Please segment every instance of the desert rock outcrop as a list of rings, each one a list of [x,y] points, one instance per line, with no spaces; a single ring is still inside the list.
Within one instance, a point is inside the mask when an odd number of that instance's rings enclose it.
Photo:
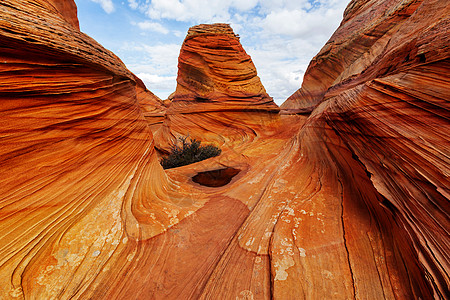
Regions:
[[[167,151],[177,137],[189,135],[200,140],[207,140],[223,147],[236,147],[243,142],[248,142],[271,131],[270,126],[277,120],[279,108],[265,90],[259,78],[255,67],[250,57],[245,51],[240,43],[239,38],[228,24],[216,23],[218,24],[206,24],[194,26],[189,29],[180,51],[178,66],[177,87],[171,98],[171,103],[167,110],[162,128],[155,135],[156,144],[158,149]]]
[[[199,25],[190,28],[184,41],[180,52],[178,68],[177,87],[168,114],[181,113],[233,110],[247,110],[254,111],[258,110],[278,112],[279,108],[265,90],[259,78],[255,67],[250,57],[245,51],[240,43],[239,38],[228,24],[213,24],[209,25]]]
[[[309,66],[302,88],[283,105],[281,115],[256,75],[256,69],[229,26],[221,24],[194,26],[188,33],[179,58],[178,86],[169,103],[160,101],[115,55],[79,31],[74,1],[32,0],[3,0],[0,9],[0,298],[117,299],[447,299],[449,294],[449,109],[449,5],[444,1],[363,0],[350,2],[340,27]],[[223,154],[199,163],[163,171],[154,145],[164,151],[177,135],[188,135],[220,146]],[[210,174],[218,184],[211,186]]]
[[[450,51],[449,20],[450,4],[445,1],[352,1],[346,10],[342,24],[318,55],[314,58],[306,72],[302,88],[292,95],[282,106],[283,113],[312,113],[310,120],[316,119],[332,132],[324,137],[325,142],[330,136],[337,135],[359,165],[364,169],[380,197],[379,202],[370,203],[362,197],[366,206],[383,206],[383,211],[372,210],[372,217],[384,228],[389,228],[397,243],[396,248],[404,250],[399,252],[406,266],[406,272],[398,278],[410,278],[412,294],[406,294],[408,298],[429,297],[448,298],[450,261],[449,234],[449,176],[450,150],[449,109],[450,93],[449,89]],[[414,264],[418,265],[416,271],[411,271]]]

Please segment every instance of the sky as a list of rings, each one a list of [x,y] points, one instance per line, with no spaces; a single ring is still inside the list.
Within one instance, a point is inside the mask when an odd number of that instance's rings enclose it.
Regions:
[[[181,46],[189,27],[204,23],[229,23],[236,34],[239,34],[241,43],[246,51],[252,58],[260,78],[269,95],[280,105],[293,93],[300,88],[304,73],[311,59],[317,54],[340,24],[344,9],[350,0],[75,0],[78,8],[78,16],[81,30],[92,37],[105,47],[115,53],[133,73],[143,80],[147,88],[163,100],[175,91],[178,59]]]

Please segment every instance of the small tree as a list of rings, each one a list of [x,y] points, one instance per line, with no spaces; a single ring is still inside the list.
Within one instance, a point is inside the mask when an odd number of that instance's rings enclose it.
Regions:
[[[221,149],[213,145],[202,146],[200,141],[195,139],[191,139],[187,137],[178,137],[178,143],[176,143],[171,146],[169,155],[161,160],[161,164],[164,169],[168,169],[190,164],[220,155]]]

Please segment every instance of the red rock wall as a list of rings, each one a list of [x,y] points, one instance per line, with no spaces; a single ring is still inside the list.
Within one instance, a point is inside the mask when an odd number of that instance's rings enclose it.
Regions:
[[[334,38],[337,42],[316,57],[305,78],[305,99],[290,100],[283,106],[286,112],[313,112],[303,115],[278,115],[271,99],[267,96],[237,38],[224,25],[222,33],[205,34],[203,25],[186,38],[188,53],[181,53],[178,86],[170,110],[157,134],[161,140],[186,132],[221,145],[222,155],[191,165],[164,171],[157,161],[151,129],[157,128],[166,107],[110,52],[79,31],[69,17],[74,11],[54,7],[56,2],[4,0],[0,5],[0,298],[117,299],[415,299],[448,298],[449,209],[448,200],[449,149],[448,138],[448,5],[442,1],[352,1]],[[191,178],[198,173],[228,167],[241,170],[227,185],[213,188],[194,183]],[[342,64],[341,71],[331,71],[327,59]],[[237,83],[219,68],[236,72]],[[345,59],[353,47],[360,58]],[[226,52],[232,67],[219,60]],[[204,49],[213,41],[226,50],[216,48]],[[195,53],[199,52],[210,64],[204,64]],[[59,2],[64,7],[73,7],[73,2]],[[365,28],[377,28],[366,34]]]
[[[101,278],[101,270],[117,259],[111,257],[129,240],[137,241],[158,234],[174,222],[163,213],[156,223],[145,213],[164,202],[166,209],[175,207],[166,198],[172,188],[156,157],[151,133],[138,101],[142,97],[134,76],[115,55],[78,30],[74,24],[60,15],[48,1],[6,1],[0,3],[0,139],[0,298],[39,298],[43,299],[81,297],[87,288],[94,289],[94,278]],[[77,13],[68,11],[66,16]],[[184,199],[178,197],[178,205]],[[184,210],[191,209],[185,203]],[[73,1],[68,6],[75,8]]]
[[[405,273],[399,277],[407,277],[412,281],[410,298],[427,297],[444,298],[448,296],[449,284],[449,188],[448,172],[449,168],[449,78],[450,56],[449,45],[449,21],[450,3],[442,1],[352,1],[346,10],[343,22],[330,40],[310,64],[301,89],[292,95],[281,108],[286,113],[303,113],[312,111],[312,117],[327,124],[351,153],[354,161],[364,169],[381,198],[377,200],[364,200],[366,206],[383,208],[373,209],[371,216],[384,228],[389,228],[397,243],[395,247],[405,263]],[[329,144],[327,135],[323,142]]]
[[[257,110],[278,112],[278,107],[267,93],[262,85],[253,62],[240,43],[238,38],[228,24],[213,24],[209,25],[199,25],[190,28],[180,51],[176,92],[173,96],[173,101],[168,112],[170,114],[178,113],[235,110]]]

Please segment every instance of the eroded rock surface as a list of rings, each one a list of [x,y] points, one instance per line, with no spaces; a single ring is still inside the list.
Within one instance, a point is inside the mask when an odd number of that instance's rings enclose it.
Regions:
[[[347,8],[342,25],[310,65],[302,88],[283,105],[283,116],[262,87],[253,64],[228,25],[202,25],[191,28],[181,51],[177,90],[165,104],[152,94],[113,54],[79,31],[73,1],[5,0],[0,3],[0,253],[0,298],[83,299],[413,299],[448,298],[449,290],[449,112],[448,4],[444,1],[352,1]],[[201,162],[164,171],[158,161],[154,145],[165,148],[176,135],[186,135],[221,146],[222,155]],[[192,181],[193,176],[220,169],[239,170],[228,183],[211,188]]]
[[[367,199],[368,191],[362,192],[355,200],[363,203],[371,209],[370,217],[377,221],[379,228],[389,229],[394,241],[391,257],[402,260],[406,267],[389,267],[389,274],[395,269],[398,274],[390,277],[391,285],[396,277],[403,287],[411,285],[409,293],[397,287],[393,288],[394,296],[412,298],[425,297],[446,298],[449,294],[449,177],[450,148],[449,139],[449,55],[449,20],[450,4],[445,1],[352,1],[346,9],[343,22],[330,40],[310,64],[301,89],[292,95],[282,106],[284,113],[303,113],[312,111],[309,124],[330,130],[322,139],[329,149],[333,148],[328,140],[335,135],[339,137],[339,144],[350,152],[354,159],[333,158],[339,165],[352,164],[359,165],[366,173],[380,199]],[[344,187],[352,171],[344,172]],[[353,277],[357,279],[357,272],[353,268]],[[354,187],[362,182],[359,177]],[[346,234],[355,229],[345,229]],[[354,226],[350,219],[346,224]],[[353,249],[348,247],[350,256]],[[357,254],[353,259],[358,262]]]
[[[245,51],[240,43],[239,38],[228,24],[215,24],[195,26],[190,28],[184,41],[180,52],[178,68],[177,87],[168,114],[216,111],[250,110],[254,111],[258,110],[278,112],[279,108],[265,90],[259,78],[255,67],[250,57]]]
[[[267,94],[259,78],[255,67],[250,57],[245,51],[240,43],[239,38],[228,24],[217,23],[197,25],[190,28],[181,48],[178,65],[177,87],[175,92],[170,96],[170,102],[162,127],[155,135],[156,147],[161,150],[167,151],[172,143],[180,136],[189,136],[198,140],[214,142],[218,146],[231,148],[239,152],[238,147],[251,141],[260,136],[273,133],[273,126],[278,120],[279,107],[274,103],[272,98]]]

